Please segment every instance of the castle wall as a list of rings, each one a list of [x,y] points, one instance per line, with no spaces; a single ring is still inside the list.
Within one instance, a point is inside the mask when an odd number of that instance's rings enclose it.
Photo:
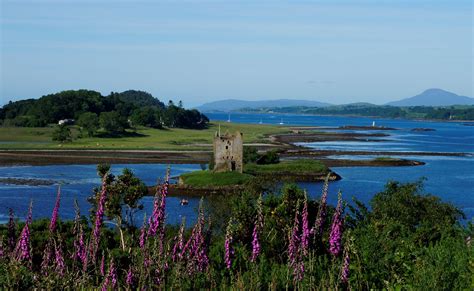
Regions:
[[[214,171],[219,172],[232,171],[236,171],[242,173],[243,169],[243,142],[242,135],[239,131],[234,135],[227,134],[221,135],[216,134],[213,144],[214,150],[214,160],[215,164]]]

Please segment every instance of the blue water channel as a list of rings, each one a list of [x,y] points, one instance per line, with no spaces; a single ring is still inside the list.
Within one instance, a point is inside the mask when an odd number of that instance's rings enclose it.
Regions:
[[[466,125],[462,122],[438,122],[345,117],[296,115],[246,114],[231,114],[231,121],[239,123],[253,123],[295,125],[334,127],[347,125],[370,126],[374,120],[377,125],[396,128],[398,130],[382,131],[391,135],[383,138],[384,142],[334,142],[308,143],[302,144],[317,149],[414,152],[418,151],[431,152],[464,152],[472,156],[460,157],[438,156],[433,157],[419,156],[405,157],[425,162],[424,166],[408,167],[336,167],[332,170],[341,175],[342,180],[330,184],[329,202],[335,203],[337,191],[341,190],[345,199],[350,200],[354,197],[367,204],[377,192],[382,190],[389,179],[404,182],[413,182],[425,177],[425,192],[439,196],[444,201],[449,202],[460,208],[466,214],[468,221],[474,217],[474,127]],[[100,185],[100,180],[96,172],[96,165],[52,165],[50,166],[24,166],[0,167],[0,178],[14,178],[52,180],[56,184],[48,186],[35,186],[0,184],[0,223],[7,221],[8,208],[12,208],[18,217],[25,217],[31,198],[34,204],[33,216],[36,218],[47,217],[51,215],[58,184],[61,184],[62,199],[59,214],[64,219],[72,219],[74,215],[74,199],[78,200],[82,213],[87,215],[90,206],[86,200],[92,193],[92,189]],[[164,177],[167,165],[161,164],[116,164],[111,166],[114,174],[120,174],[123,168],[129,168],[148,185],[154,185],[158,179]],[[188,198],[189,203],[186,207],[179,204],[181,197],[169,197],[167,201],[167,223],[178,224],[184,216],[190,223],[195,219],[199,198]],[[200,165],[171,165],[171,176],[177,176],[183,173],[200,169]],[[315,198],[320,196],[322,183],[298,183],[307,190],[310,196]],[[141,220],[144,213],[151,213],[152,197],[145,197],[142,201],[146,209],[138,214],[137,220]],[[211,120],[224,123],[229,118],[228,114],[208,113]],[[435,131],[413,132],[412,128],[431,128]],[[354,156],[355,159],[373,158],[365,156]]]

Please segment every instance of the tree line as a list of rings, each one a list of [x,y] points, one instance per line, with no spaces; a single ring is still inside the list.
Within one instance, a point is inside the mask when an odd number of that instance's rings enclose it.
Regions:
[[[142,91],[130,90],[121,93],[113,92],[105,96],[98,92],[90,90],[69,90],[53,94],[45,95],[38,99],[30,99],[13,102],[11,101],[0,109],[0,123],[4,126],[33,127],[43,127],[53,124],[57,124],[61,120],[73,119],[84,131],[89,136],[95,135],[98,131],[106,133],[123,133],[126,129],[141,126],[156,128],[169,127],[196,129],[202,129],[207,127],[209,120],[205,115],[194,109],[190,110],[184,108],[181,101],[177,104],[170,100],[166,105],[161,101],[150,94]]]
[[[402,107],[390,106],[379,106],[371,104],[350,104],[348,105],[321,107],[308,107],[304,106],[282,107],[257,108],[259,109],[246,108],[239,110],[245,112],[252,112],[265,113],[269,112],[280,113],[310,114],[323,115],[341,115],[364,116],[370,117],[393,118],[422,119],[451,120],[474,120],[474,106],[451,106],[443,107],[421,106]]]

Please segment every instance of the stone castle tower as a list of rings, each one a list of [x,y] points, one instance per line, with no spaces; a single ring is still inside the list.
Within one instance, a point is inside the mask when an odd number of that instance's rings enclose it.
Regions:
[[[227,132],[223,135],[220,134],[220,128],[218,133],[216,132],[213,143],[214,155],[214,164],[215,162],[214,171],[219,172],[234,171],[242,173],[243,169],[243,134],[237,131],[236,133],[232,135]]]

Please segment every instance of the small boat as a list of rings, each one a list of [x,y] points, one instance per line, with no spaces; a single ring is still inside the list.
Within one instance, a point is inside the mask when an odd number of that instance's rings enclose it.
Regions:
[[[262,118],[259,122],[259,124],[263,124]]]
[[[283,122],[283,118],[281,118],[281,120],[279,124],[281,125],[285,124]]]
[[[180,201],[180,204],[181,206],[188,205],[189,201],[186,199],[182,198]]]
[[[230,113],[229,113],[227,122],[231,122]]]

